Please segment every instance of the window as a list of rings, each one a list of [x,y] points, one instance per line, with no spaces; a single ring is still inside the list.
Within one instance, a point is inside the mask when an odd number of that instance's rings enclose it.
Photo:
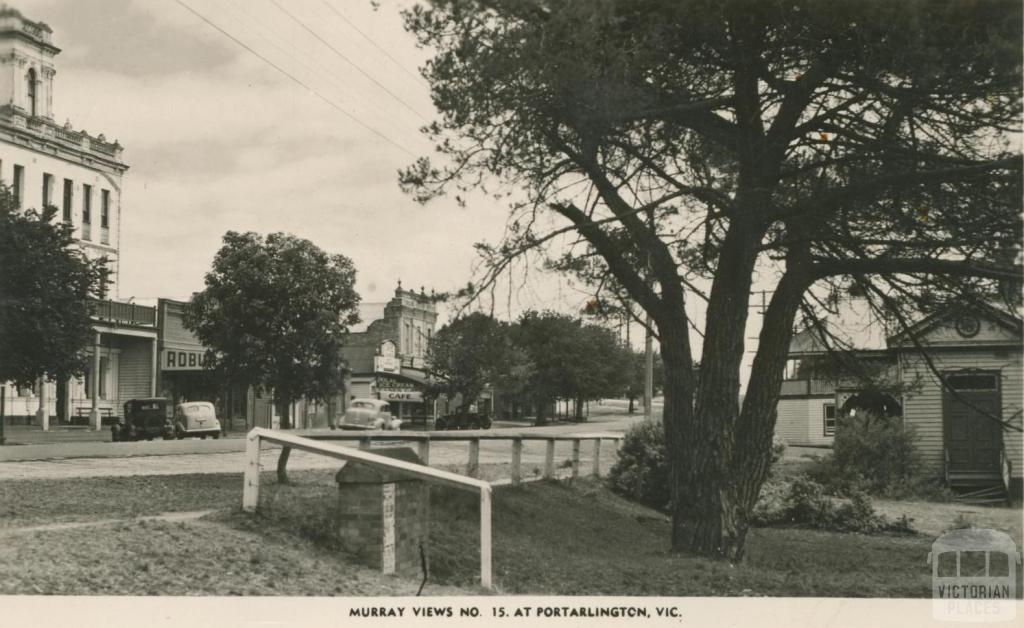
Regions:
[[[44,208],[52,204],[52,197],[53,175],[47,173],[43,173],[42,186],[42,205]]]
[[[83,184],[82,221],[84,225],[91,225],[91,185]]]
[[[36,117],[37,115],[37,75],[34,68],[30,68],[27,75],[27,91],[29,102],[29,112],[32,117]]]
[[[20,165],[14,165],[14,170],[11,190],[17,207],[22,207],[22,197],[24,173],[24,168]]]
[[[100,377],[98,382],[99,384],[99,399],[107,399],[108,390],[107,390],[109,367],[109,358],[105,357],[100,357]]]
[[[109,207],[110,195],[109,191],[104,189],[105,190],[101,190],[101,228],[105,229],[109,229]]]
[[[63,218],[65,222],[72,222],[72,210],[73,188],[74,184],[72,180],[68,179],[63,179]]]
[[[998,381],[995,374],[985,373],[967,373],[963,374],[947,375],[946,381],[949,387],[957,391],[993,391],[998,390]]]
[[[835,436],[836,416],[836,405],[833,403],[827,403],[823,405],[824,419],[824,436]]]

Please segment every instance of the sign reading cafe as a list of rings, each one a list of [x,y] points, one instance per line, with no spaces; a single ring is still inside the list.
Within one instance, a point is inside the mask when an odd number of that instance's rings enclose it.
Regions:
[[[169,348],[162,351],[161,362],[161,366],[162,370],[170,371],[193,370],[203,370],[205,363],[205,350],[186,350]]]
[[[423,398],[422,391],[412,382],[384,375],[377,375],[377,389],[380,399],[388,401],[411,402],[422,402]]]

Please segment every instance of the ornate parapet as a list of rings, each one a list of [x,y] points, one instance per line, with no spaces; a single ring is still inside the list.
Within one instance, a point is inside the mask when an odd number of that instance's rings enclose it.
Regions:
[[[37,138],[86,153],[121,165],[122,147],[116,139],[110,143],[102,133],[95,137],[83,130],[76,130],[68,123],[60,125],[46,118],[29,116],[26,111],[14,105],[0,106],[0,124],[27,131]]]

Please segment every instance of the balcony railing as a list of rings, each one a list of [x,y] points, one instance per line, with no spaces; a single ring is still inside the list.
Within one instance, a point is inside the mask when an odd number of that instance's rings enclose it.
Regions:
[[[780,396],[815,395],[833,394],[836,389],[836,384],[832,380],[822,379],[797,379],[795,380],[783,380],[780,392]]]
[[[157,311],[155,307],[143,306],[132,303],[125,303],[109,300],[89,299],[92,307],[92,315],[94,319],[100,321],[151,327],[156,327]]]

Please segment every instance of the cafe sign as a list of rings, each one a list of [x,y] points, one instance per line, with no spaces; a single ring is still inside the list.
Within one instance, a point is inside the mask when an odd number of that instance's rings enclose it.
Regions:
[[[418,391],[392,390],[384,390],[378,389],[379,396],[382,400],[394,402],[423,402],[423,397],[422,392]]]
[[[178,371],[203,370],[205,363],[205,350],[189,350],[169,348],[161,351],[161,370],[166,371]]]
[[[423,391],[413,382],[403,379],[382,375],[378,375],[376,385],[377,391],[379,398],[386,401],[401,402],[423,402]]]

